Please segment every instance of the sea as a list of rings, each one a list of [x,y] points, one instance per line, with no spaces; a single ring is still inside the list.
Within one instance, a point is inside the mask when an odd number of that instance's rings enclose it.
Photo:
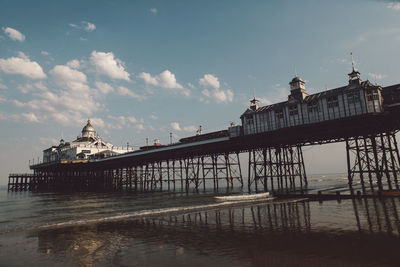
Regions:
[[[400,240],[400,198],[311,201],[304,199],[268,199],[244,201],[220,201],[215,196],[227,195],[226,191],[216,192],[212,190],[201,192],[158,192],[148,193],[114,192],[105,193],[83,192],[65,193],[9,192],[4,185],[0,190],[0,266],[220,266],[400,266],[399,256]],[[329,190],[344,191],[348,188],[346,174],[319,174],[308,176],[310,190]],[[241,188],[228,192],[240,194]]]

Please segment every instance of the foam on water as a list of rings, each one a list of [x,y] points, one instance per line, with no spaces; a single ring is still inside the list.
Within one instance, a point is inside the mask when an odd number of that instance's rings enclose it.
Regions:
[[[162,216],[170,215],[175,214],[182,214],[216,209],[236,207],[243,206],[273,203],[268,199],[252,199],[254,200],[232,201],[227,201],[216,203],[211,204],[168,208],[160,209],[144,210],[135,212],[112,216],[93,219],[80,220],[74,221],[69,221],[39,226],[40,227],[36,227],[41,230],[62,227],[74,226],[92,224],[109,222],[113,222],[122,220],[140,218]],[[296,199],[292,200],[284,201],[279,201],[279,203],[285,202],[286,203],[302,201],[306,199]]]

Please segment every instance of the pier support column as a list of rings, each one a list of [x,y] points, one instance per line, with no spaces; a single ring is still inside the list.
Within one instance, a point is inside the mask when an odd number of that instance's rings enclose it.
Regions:
[[[242,188],[243,184],[243,181],[240,164],[239,153],[226,153],[222,154],[216,154],[208,156],[204,156],[200,157],[199,166],[201,169],[199,172],[199,183],[203,185],[203,190],[206,191],[206,181],[212,180],[213,182],[214,191],[218,191],[220,187],[220,181],[225,180],[227,189],[231,188],[238,183]]]
[[[358,189],[361,189],[363,193],[369,192],[398,189],[399,191],[399,172],[400,160],[395,133],[397,132],[386,132],[384,133],[374,134],[365,136],[361,136],[350,138],[346,140],[346,150],[348,170],[348,180],[349,188],[352,194]]]
[[[256,192],[260,191],[269,191],[281,193],[286,193],[298,191],[298,190],[303,191],[307,185],[307,179],[302,151],[302,147],[299,145],[291,146],[269,147],[260,149],[254,149],[249,151],[249,166],[248,185],[249,191],[255,190]]]

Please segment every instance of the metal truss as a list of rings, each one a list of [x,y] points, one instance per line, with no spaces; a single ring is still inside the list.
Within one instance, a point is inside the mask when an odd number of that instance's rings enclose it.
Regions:
[[[399,152],[395,135],[395,132],[384,132],[386,133],[373,134],[365,136],[360,136],[347,139],[346,144],[349,189],[353,193],[356,188],[360,186],[363,193],[367,193],[376,191],[391,190],[395,189],[399,190],[399,166],[400,161]]]
[[[253,187],[256,192],[260,191],[285,192],[293,192],[297,190],[303,190],[307,184],[307,178],[304,165],[304,162],[301,145],[295,146],[284,146],[271,148],[271,147],[256,149],[249,151],[248,180],[248,190],[252,191]]]

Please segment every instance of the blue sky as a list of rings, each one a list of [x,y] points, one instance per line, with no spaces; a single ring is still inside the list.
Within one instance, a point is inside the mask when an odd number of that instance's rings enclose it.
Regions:
[[[265,104],[286,100],[288,92],[288,83],[294,75],[294,68],[306,82],[308,92],[312,93],[344,85],[351,67],[350,51],[354,54],[356,65],[364,80],[368,79],[384,86],[400,82],[398,63],[400,59],[400,2],[390,1],[184,1],[12,1],[0,0],[0,184],[6,183],[8,173],[27,171],[28,160],[40,156],[43,149],[57,143],[61,136],[71,141],[79,134],[87,119],[92,119],[95,129],[105,139],[118,146],[143,145],[146,138],[152,139],[159,138],[162,143],[169,143],[169,133],[173,132],[175,141],[184,136],[193,135],[197,126],[201,124],[205,132],[227,128],[231,121],[239,122],[240,115],[246,108],[253,93]],[[322,159],[326,149],[318,148],[309,149],[306,156],[311,163],[308,168],[315,172],[328,171],[343,171],[343,152],[340,145],[332,148],[328,163]]]

